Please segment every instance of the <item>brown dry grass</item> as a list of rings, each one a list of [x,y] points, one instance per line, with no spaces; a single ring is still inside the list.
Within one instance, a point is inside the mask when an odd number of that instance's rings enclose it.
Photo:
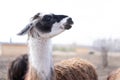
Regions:
[[[99,79],[97,80],[106,80],[106,79],[108,75],[111,71],[115,70],[120,67],[120,62],[119,64],[120,60],[120,54],[116,56],[114,55],[110,55],[108,59],[109,61],[109,66],[106,68],[102,68],[101,63],[101,58],[99,54],[92,54],[94,55],[86,54],[80,54],[72,52],[54,52],[54,57],[53,55],[54,59],[55,64],[56,63],[62,60],[63,60],[75,57],[79,57],[83,59],[85,59],[89,61],[96,66],[97,71]],[[0,80],[6,80],[7,76],[7,71],[9,64],[15,57],[0,56]]]

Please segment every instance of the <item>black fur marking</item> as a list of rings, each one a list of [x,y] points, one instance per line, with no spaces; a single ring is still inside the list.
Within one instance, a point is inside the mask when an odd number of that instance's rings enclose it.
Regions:
[[[64,18],[69,16],[63,15],[55,15],[53,14],[54,19],[58,22],[59,22]]]
[[[51,32],[52,24],[53,23],[49,24],[51,23],[45,23],[41,24],[41,22],[37,22],[39,23],[36,23],[36,28],[42,32],[48,33],[46,32]]]
[[[42,20],[43,21],[48,22],[52,20],[53,18],[53,16],[51,15],[45,15]]]

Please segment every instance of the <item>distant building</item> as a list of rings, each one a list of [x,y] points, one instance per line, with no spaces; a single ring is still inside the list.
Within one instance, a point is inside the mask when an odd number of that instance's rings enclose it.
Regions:
[[[28,48],[26,44],[22,43],[0,43],[0,55],[9,56],[14,56],[23,54],[28,53]]]
[[[87,53],[91,52],[92,48],[91,50],[91,47],[87,46],[79,46],[77,47],[76,47],[75,51],[78,53],[84,53],[82,54]]]

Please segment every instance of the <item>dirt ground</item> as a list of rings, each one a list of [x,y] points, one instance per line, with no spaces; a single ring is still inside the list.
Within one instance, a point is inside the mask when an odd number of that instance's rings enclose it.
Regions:
[[[120,54],[116,53],[118,54],[113,55],[109,54],[109,59],[108,57],[109,65],[107,68],[102,68],[101,63],[101,58],[100,54],[95,54],[97,53],[93,54],[81,54],[73,52],[63,52],[55,51],[53,56],[54,58],[54,62],[56,63],[62,60],[71,58],[75,57],[79,57],[83,59],[87,60],[96,66],[96,68],[99,78],[99,80],[106,80],[107,77],[110,72],[120,67]],[[9,64],[12,60],[16,58],[16,57],[1,56],[0,57],[0,80],[6,80],[7,78],[7,72]]]

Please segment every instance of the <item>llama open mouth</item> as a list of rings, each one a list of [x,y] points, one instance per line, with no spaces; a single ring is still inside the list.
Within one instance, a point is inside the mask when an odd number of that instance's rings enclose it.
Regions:
[[[72,26],[71,24],[66,24],[65,27],[66,30],[68,30],[73,27]]]

